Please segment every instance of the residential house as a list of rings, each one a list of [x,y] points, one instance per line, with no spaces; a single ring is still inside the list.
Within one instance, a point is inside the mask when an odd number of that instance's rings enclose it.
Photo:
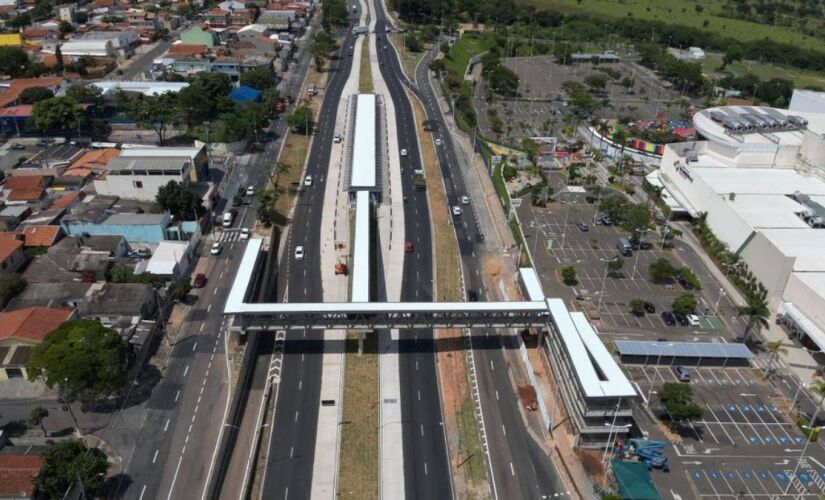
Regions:
[[[218,8],[225,11],[230,11],[244,9],[247,7],[245,3],[234,0],[228,0],[222,2],[218,4]]]
[[[263,37],[267,37],[275,31],[270,25],[256,23],[254,24],[249,24],[238,29],[237,34],[236,35],[239,41],[251,41]]]
[[[140,11],[130,13],[127,20],[130,27],[148,34],[150,37],[156,33],[160,27],[158,18],[156,14],[152,12]]]
[[[195,146],[193,147],[139,147],[125,148],[121,150],[120,158],[184,158],[189,160],[192,164],[194,168],[190,173],[189,181],[193,182],[208,179],[208,156],[205,146]]]
[[[240,58],[229,56],[223,56],[215,59],[211,64],[211,68],[212,72],[220,72],[226,74],[234,81],[238,81],[241,73],[241,68],[242,62]]]
[[[22,228],[22,235],[24,248],[36,247],[45,248],[51,247],[61,239],[64,235],[62,228],[56,225],[29,225]]]
[[[253,23],[255,20],[255,11],[251,9],[235,9],[229,11],[229,18],[228,16],[229,25],[234,26],[244,26]]]
[[[58,11],[58,16],[60,20],[74,25],[74,16],[77,9],[77,3],[70,3],[68,4],[64,4],[59,6]]]
[[[105,326],[122,332],[132,330],[141,320],[153,318],[157,310],[157,299],[154,288],[150,284],[142,283],[95,283],[90,288],[77,310],[79,318],[95,319]]]
[[[23,90],[33,87],[37,87],[49,89],[56,95],[62,95],[67,87],[67,83],[65,79],[61,77],[42,77],[38,78],[28,78],[0,81],[0,108],[8,107],[12,105],[19,104],[19,97]]]
[[[194,26],[181,32],[180,37],[181,43],[189,45],[204,45],[211,49],[214,48],[218,41],[215,33],[211,31],[207,31],[198,26]]]
[[[51,178],[43,175],[15,175],[5,180],[7,181],[0,187],[0,192],[7,205],[18,204],[24,204],[38,201],[42,199],[45,194],[46,189],[51,182]]]
[[[67,281],[56,283],[50,282],[44,283],[34,282],[28,283],[22,292],[10,300],[5,309],[7,311],[13,311],[37,306],[44,307],[66,307],[76,309],[83,301],[93,283],[80,281]]]
[[[149,260],[146,264],[145,272],[162,277],[173,279],[179,279],[186,275],[189,271],[190,266],[194,263],[196,250],[196,244],[194,239],[188,242],[182,241],[164,241],[160,243]]]
[[[192,173],[193,168],[190,160],[184,158],[168,157],[144,158],[127,158],[122,156],[109,161],[107,173],[94,180],[95,191],[100,194],[117,196],[121,198],[146,201],[154,201],[160,188],[172,181],[185,182],[192,180],[197,180],[197,175]]]
[[[59,308],[33,307],[9,312],[0,312],[0,380],[13,379],[28,379],[26,367],[31,356],[31,349],[42,342],[48,333],[52,332],[64,322],[73,319],[75,314],[73,309]]]
[[[105,172],[109,161],[119,156],[121,150],[114,148],[97,149],[89,150],[76,160],[63,172],[63,176],[76,176],[84,178],[89,178],[96,177]]]
[[[79,202],[85,197],[85,193],[81,191],[74,191],[72,192],[66,193],[57,198],[52,204],[50,208],[54,210],[68,210],[72,208],[75,204]]]
[[[230,25],[229,21],[230,13],[226,11],[219,9],[212,9],[206,13],[206,20],[207,24],[211,27],[224,28]]]
[[[172,14],[167,12],[159,13],[159,23],[160,27],[170,32],[176,30],[180,27],[182,23],[182,19],[180,15]]]
[[[0,132],[6,137],[15,135],[20,138],[22,132],[27,131],[27,121],[30,117],[33,109],[33,105],[19,105],[0,108]]]
[[[211,73],[211,63],[207,58],[187,57],[180,57],[178,58],[174,58],[168,67],[170,71],[183,75],[194,75],[202,72]]]
[[[128,246],[123,236],[67,236],[48,248],[45,253],[34,258],[22,274],[27,283],[58,283],[76,281],[92,282],[105,279],[107,272],[114,259],[125,256]]]
[[[36,27],[32,27],[25,29],[22,33],[22,37],[25,42],[31,44],[44,44],[58,39],[59,33],[58,29],[56,27],[44,26],[38,26]]]
[[[0,238],[0,271],[9,273],[13,273],[19,270],[22,265],[27,261],[23,252],[23,241],[13,238]]]
[[[0,498],[6,499],[27,500],[34,498],[34,490],[37,477],[44,466],[45,460],[40,453],[23,455],[17,454],[8,454],[0,455]]]
[[[0,230],[5,231],[13,230],[18,227],[21,223],[31,215],[31,207],[26,205],[11,205],[0,209]]]
[[[192,45],[180,43],[176,43],[169,48],[168,55],[173,58],[205,58],[210,48],[205,45]]]

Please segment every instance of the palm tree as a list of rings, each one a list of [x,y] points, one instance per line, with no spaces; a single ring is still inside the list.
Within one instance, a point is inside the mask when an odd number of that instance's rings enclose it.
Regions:
[[[747,301],[747,305],[739,308],[738,315],[743,316],[747,318],[747,325],[741,341],[746,342],[750,334],[754,329],[767,328],[769,324],[768,319],[770,315],[767,302],[762,298],[754,296],[750,296]]]
[[[816,395],[820,396],[819,402],[813,414],[811,419],[808,424],[810,427],[814,427],[820,410],[825,399],[825,380],[819,379],[812,383],[811,389]]]
[[[765,344],[766,351],[769,355],[769,359],[768,366],[766,372],[766,378],[769,377],[773,370],[773,366],[779,354],[785,354],[789,351],[783,345],[781,341],[770,341]]]

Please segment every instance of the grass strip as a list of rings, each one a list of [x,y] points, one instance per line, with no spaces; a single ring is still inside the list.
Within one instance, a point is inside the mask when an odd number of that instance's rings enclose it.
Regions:
[[[362,45],[360,70],[359,77],[359,93],[372,93],[374,89],[369,56],[369,43],[365,40]]]
[[[358,354],[358,333],[349,332],[345,344],[345,374],[343,420],[341,424],[341,443],[338,485],[338,498],[351,499],[377,499],[379,483],[379,393],[378,376],[377,337],[375,332],[366,332],[363,343],[363,354]]]

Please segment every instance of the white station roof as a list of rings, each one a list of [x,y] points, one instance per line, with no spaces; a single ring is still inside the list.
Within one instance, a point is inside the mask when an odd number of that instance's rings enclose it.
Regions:
[[[633,397],[637,393],[598,337],[590,324],[582,313],[575,312],[571,314],[561,299],[547,299],[546,303],[570,359],[570,363],[574,368],[581,387],[586,397],[591,398],[612,397]]]
[[[355,126],[353,143],[352,172],[350,184],[352,188],[370,189],[376,187],[376,96],[372,94],[358,94],[357,99]]]
[[[368,191],[358,191],[356,195],[355,232],[353,257],[352,286],[351,298],[352,302],[361,303],[369,302],[370,278],[370,200]]]

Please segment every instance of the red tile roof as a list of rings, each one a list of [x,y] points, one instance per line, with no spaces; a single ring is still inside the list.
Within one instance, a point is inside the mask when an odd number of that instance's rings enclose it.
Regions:
[[[171,46],[168,53],[171,55],[204,55],[208,52],[208,48],[206,45],[194,44],[176,44]]]
[[[27,88],[38,87],[44,88],[60,86],[63,81],[63,77],[41,77],[39,78],[15,79],[9,81],[9,86],[4,92],[0,93],[0,107],[5,107],[15,102],[19,97],[20,93]]]
[[[42,188],[43,179],[43,175],[18,175],[8,178],[3,186],[4,189],[11,190],[30,190]]]
[[[23,241],[15,239],[5,238],[0,238],[0,262],[4,262],[16,252],[21,249],[23,245]]]
[[[66,194],[57,199],[51,206],[52,209],[65,209],[70,207],[77,201],[82,199],[85,195],[80,191],[74,191]],[[64,174],[67,175],[72,175],[70,174]]]
[[[23,232],[24,236],[24,247],[50,247],[57,241],[61,233],[61,227],[54,225],[30,225],[25,227]]]
[[[40,455],[0,455],[0,496],[7,497],[32,496],[34,488],[35,480],[44,464],[44,458]]]
[[[42,342],[47,334],[54,330],[73,315],[73,309],[38,307],[31,307],[10,312],[0,312],[0,340],[12,338],[37,342]]]
[[[67,176],[79,176],[84,177],[96,171],[103,170],[111,159],[119,156],[120,150],[113,148],[106,148],[102,149],[92,150],[86,152],[66,169],[63,174]]]

